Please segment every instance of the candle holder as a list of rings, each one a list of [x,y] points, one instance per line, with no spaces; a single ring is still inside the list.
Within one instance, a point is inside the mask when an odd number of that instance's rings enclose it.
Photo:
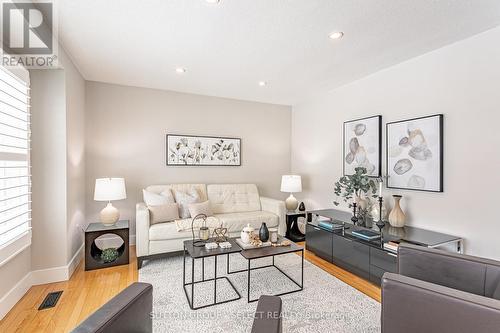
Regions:
[[[355,202],[352,204],[353,208],[353,218],[352,216],[351,220],[355,226],[357,224],[358,220],[356,208],[357,208],[357,203]]]
[[[378,199],[379,203],[379,219],[376,223],[376,225],[379,229],[381,237],[381,243],[383,246],[383,234],[382,230],[385,226],[385,222],[383,220],[383,211],[382,213],[383,205],[383,197],[381,196],[380,195]]]

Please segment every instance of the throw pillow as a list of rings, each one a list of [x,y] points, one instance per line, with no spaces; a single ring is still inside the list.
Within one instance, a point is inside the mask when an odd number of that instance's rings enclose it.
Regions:
[[[158,223],[176,221],[179,217],[178,204],[174,203],[166,203],[168,204],[148,206],[150,213],[150,224],[152,225]]]
[[[143,189],[143,197],[144,203],[148,206],[157,206],[171,203],[175,203],[175,202],[174,198],[170,189],[165,190],[159,194]]]
[[[191,217],[195,217],[199,214],[204,214],[208,217],[209,216],[213,216],[213,214],[209,200],[204,202],[191,204],[188,206]]]
[[[198,192],[195,188],[193,188],[187,192],[177,191],[179,190],[173,190],[175,199],[175,201],[179,206],[179,213],[180,217],[184,219],[190,217],[189,209],[189,205],[193,203],[196,203],[200,201],[200,196]]]

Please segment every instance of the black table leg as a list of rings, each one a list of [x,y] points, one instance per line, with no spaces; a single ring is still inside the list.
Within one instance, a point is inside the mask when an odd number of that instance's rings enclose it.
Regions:
[[[194,306],[194,285],[195,283],[194,278],[195,278],[194,274],[194,270],[195,262],[194,258],[192,258],[191,263],[192,267],[191,272],[191,301],[190,306],[192,310]]]
[[[304,249],[302,249],[301,254],[302,254],[301,271],[301,290],[303,290],[304,280]]]
[[[206,258],[202,258],[202,281],[205,281],[204,272],[204,259]]]
[[[250,284],[251,267],[251,261],[252,260],[248,259],[248,270],[247,287],[247,300],[249,304],[250,302],[250,288],[251,282]]]
[[[218,303],[217,302],[216,298],[217,292],[217,256],[214,256],[215,260],[214,277],[214,304]]]
[[[185,260],[186,250],[184,246],[183,253],[183,286],[187,285],[186,284],[185,279]]]

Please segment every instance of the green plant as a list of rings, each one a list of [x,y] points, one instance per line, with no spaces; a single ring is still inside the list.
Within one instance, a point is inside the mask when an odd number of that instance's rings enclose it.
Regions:
[[[115,261],[118,257],[119,254],[118,253],[117,249],[113,248],[109,248],[102,250],[101,257],[101,258],[104,262],[105,263],[109,263]]]
[[[338,199],[333,202],[337,206],[339,205],[338,198],[341,197],[343,201],[349,204],[349,208],[353,207],[352,206],[352,200],[356,197],[360,197],[362,193],[369,194],[367,193],[371,192],[371,197],[376,198],[377,187],[376,183],[374,179],[367,176],[367,169],[363,167],[356,167],[355,170],[355,174],[346,176],[342,176],[335,184],[334,194],[335,193]]]

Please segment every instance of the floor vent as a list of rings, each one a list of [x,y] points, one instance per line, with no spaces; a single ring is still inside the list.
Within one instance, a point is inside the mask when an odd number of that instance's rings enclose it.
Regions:
[[[57,292],[52,292],[47,295],[39,307],[38,310],[41,310],[53,307],[56,305],[63,291],[55,291]]]

